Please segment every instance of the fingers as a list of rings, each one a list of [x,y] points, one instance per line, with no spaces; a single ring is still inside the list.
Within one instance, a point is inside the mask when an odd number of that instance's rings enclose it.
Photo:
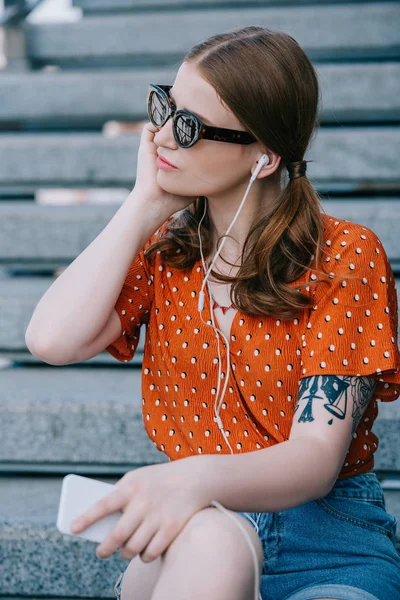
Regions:
[[[155,126],[154,126],[150,121],[145,123],[142,130],[142,134],[143,138],[147,141],[152,141],[155,133],[160,129]]]
[[[97,548],[96,553],[99,558],[106,558],[110,556],[125,544],[130,541],[129,538],[135,537],[135,544],[139,540],[136,535],[138,527],[142,529],[142,539],[143,537],[143,528],[141,524],[145,515],[145,511],[134,503],[128,505],[112,531]],[[143,543],[147,543],[149,539],[145,534],[145,538],[141,543],[139,551],[143,548]],[[129,547],[128,552],[134,555],[138,552],[133,548]],[[120,552],[123,558],[127,558],[126,547],[124,552]],[[147,519],[146,523],[148,528],[149,524]]]
[[[120,509],[124,503],[124,498],[119,489],[113,491],[92,506],[84,513],[72,521],[71,525],[71,529],[74,534],[85,529],[98,520]]]
[[[137,527],[134,533],[127,540],[121,549],[120,554],[123,559],[130,560],[140,554],[141,558],[144,562],[149,562],[157,557],[148,553],[148,548],[152,541],[157,535],[159,530],[159,526],[147,518]]]
[[[140,552],[140,556],[142,561],[146,563],[157,559],[169,546],[173,538],[166,536],[165,531],[164,532],[160,529],[155,532],[143,551]],[[124,558],[124,556],[120,555]]]
[[[161,556],[173,541],[178,534],[182,527],[179,524],[175,519],[171,519],[163,524],[153,522],[149,519],[145,519],[136,530],[135,532],[128,540],[122,548],[120,553],[122,558],[129,560],[139,554],[142,562],[151,562]]]

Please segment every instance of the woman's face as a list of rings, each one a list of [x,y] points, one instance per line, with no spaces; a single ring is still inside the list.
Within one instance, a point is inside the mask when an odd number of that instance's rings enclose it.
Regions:
[[[179,195],[199,196],[203,195],[211,197],[217,196],[248,182],[257,165],[257,161],[263,152],[259,142],[245,145],[201,139],[191,147],[186,149],[179,147],[173,136],[171,117],[153,138],[159,150],[159,154],[179,169],[172,171],[158,169],[157,182],[165,191]],[[221,103],[214,88],[201,77],[195,65],[189,62],[183,62],[178,72],[170,92],[170,96],[177,109],[186,109],[196,114],[206,125],[245,131],[244,127],[231,111]]]

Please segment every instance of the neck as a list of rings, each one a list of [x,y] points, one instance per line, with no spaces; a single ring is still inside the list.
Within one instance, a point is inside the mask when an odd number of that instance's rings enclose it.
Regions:
[[[273,206],[281,190],[280,184],[256,180],[251,187],[244,204],[235,222],[230,231],[222,249],[223,256],[231,262],[236,263],[240,258],[245,241],[252,226],[259,216]],[[207,210],[214,229],[213,240],[213,250],[211,254],[211,261],[217,251],[217,240],[224,235],[232,222],[243,199],[248,183],[237,188],[233,195],[231,191],[227,194],[216,196],[207,196]]]

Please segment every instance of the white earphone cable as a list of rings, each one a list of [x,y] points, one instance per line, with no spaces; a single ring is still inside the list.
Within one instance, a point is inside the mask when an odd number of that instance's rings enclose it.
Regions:
[[[215,325],[213,308],[211,300],[211,291],[207,280],[214,264],[220,253],[225,242],[226,238],[234,224],[246,199],[251,186],[263,166],[269,162],[269,155],[263,154],[259,160],[257,167],[251,178],[241,203],[233,220],[225,234],[221,244],[212,261],[207,272],[202,249],[202,243],[200,231],[201,224],[206,214],[206,203],[204,210],[203,215],[198,225],[198,233],[200,248],[200,252],[205,275],[199,296],[198,307],[201,319],[205,325],[210,325],[203,320],[201,313],[204,308],[204,303],[205,295],[203,289],[207,284],[210,300],[210,311],[212,326],[215,332],[218,344],[218,355],[219,359],[218,368],[218,381],[214,409],[215,415],[214,420],[218,425],[223,437],[233,455],[234,453],[225,433],[224,427],[219,414],[229,379],[230,369],[230,346],[229,342],[221,330]],[[259,591],[260,577],[258,560],[256,551],[252,544],[250,537],[241,523],[216,500],[212,500],[211,505],[217,508],[233,519],[243,532],[252,553],[254,559],[255,569],[255,600],[263,600]],[[217,400],[219,396],[222,365],[221,364],[220,341],[218,333],[223,337],[226,343],[227,359],[227,371],[221,399],[217,407]],[[258,526],[248,513],[244,513],[254,524],[258,534],[259,529]]]

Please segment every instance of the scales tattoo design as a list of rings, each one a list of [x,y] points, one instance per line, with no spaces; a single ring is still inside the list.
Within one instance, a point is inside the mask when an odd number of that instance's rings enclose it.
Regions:
[[[300,399],[307,402],[299,419],[299,422],[310,422],[314,420],[312,413],[312,404],[313,400],[319,400],[326,401],[323,406],[329,413],[342,420],[345,418],[347,409],[348,401],[352,400],[354,428],[363,414],[366,405],[371,397],[371,394],[377,382],[371,377],[342,376],[340,378],[334,375],[315,375],[300,380],[298,401],[296,405],[294,413],[298,411]],[[330,426],[333,422],[333,418],[328,423]]]

